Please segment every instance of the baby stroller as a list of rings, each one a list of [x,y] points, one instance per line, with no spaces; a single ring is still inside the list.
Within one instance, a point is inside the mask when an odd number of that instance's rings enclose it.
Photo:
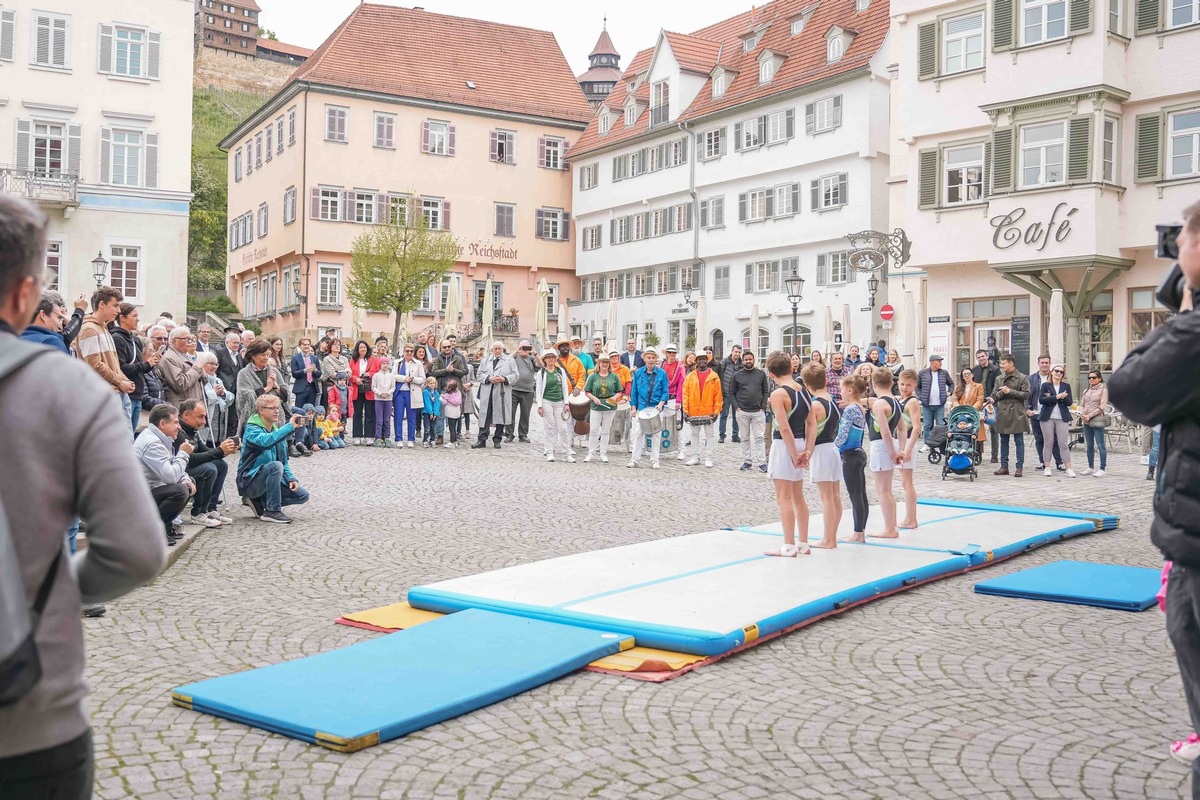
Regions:
[[[958,406],[950,410],[947,416],[946,426],[947,432],[944,446],[945,460],[942,471],[943,481],[950,472],[956,475],[968,475],[972,483],[978,475],[976,467],[981,462],[981,454],[976,444],[981,422],[979,411],[970,406]]]

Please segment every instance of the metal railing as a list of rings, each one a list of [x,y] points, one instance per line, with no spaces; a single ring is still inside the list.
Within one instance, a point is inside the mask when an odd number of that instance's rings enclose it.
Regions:
[[[8,165],[0,165],[0,192],[18,194],[39,203],[58,207],[79,206],[78,194],[79,180],[78,175],[67,173],[47,172]]]

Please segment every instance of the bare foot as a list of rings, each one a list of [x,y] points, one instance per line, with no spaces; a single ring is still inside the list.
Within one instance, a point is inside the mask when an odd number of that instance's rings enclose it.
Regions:
[[[839,538],[838,541],[848,543],[861,543],[865,542],[865,533],[853,533],[851,536]]]
[[[919,527],[916,521],[910,522],[906,522],[908,521],[899,523],[898,528],[901,530],[915,530]]]
[[[886,531],[884,532],[867,534],[870,538],[891,539],[899,538],[899,531]]]
[[[819,541],[811,544],[811,548],[822,549],[836,549],[837,545],[837,540],[827,541],[823,539]]]

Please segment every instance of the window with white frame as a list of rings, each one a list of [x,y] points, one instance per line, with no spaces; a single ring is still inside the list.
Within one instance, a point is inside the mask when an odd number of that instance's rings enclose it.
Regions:
[[[583,228],[582,235],[582,250],[592,250],[599,249],[601,245],[601,226],[597,225]]]
[[[249,139],[245,144],[246,164],[246,174],[248,175],[252,174],[254,167],[254,148],[253,139]]]
[[[799,272],[799,261],[798,257],[781,258],[781,270],[782,278],[785,279],[798,276]]]
[[[63,285],[62,276],[63,242],[52,240],[47,242],[47,248],[45,260],[45,270],[44,285],[47,290],[56,291],[62,291]]]
[[[344,107],[326,105],[326,126],[325,141],[344,143],[348,141],[347,131],[348,113],[349,109]]]
[[[264,138],[261,132],[255,136],[255,169],[261,169],[263,165],[263,150]]]
[[[427,227],[432,230],[441,230],[447,227],[444,210],[444,203],[442,199],[438,198],[422,198],[422,211]]]
[[[753,286],[751,291],[757,293],[775,291],[780,287],[780,261],[773,260],[756,262],[751,265],[753,272]]]
[[[700,204],[700,223],[702,228],[716,228],[724,226],[724,196],[718,196],[705,199]]]
[[[319,191],[319,210],[318,219],[326,221],[341,221],[343,217],[341,207],[343,195],[341,188],[321,187]]]
[[[375,224],[376,193],[372,191],[356,191],[354,194],[354,219],[356,223],[367,224]]]
[[[269,124],[266,127],[264,131],[265,135],[265,158],[267,161],[271,161],[273,157],[273,144],[274,126]]]
[[[1200,174],[1200,109],[1193,109],[1169,115],[1170,157],[1170,177],[1174,178]]]
[[[1021,44],[1030,45],[1066,37],[1066,0],[1021,0]]]
[[[760,327],[758,329],[757,341],[752,344],[750,328],[744,329],[741,333],[741,344],[744,352],[747,351],[753,352],[760,363],[765,360],[770,349],[770,335],[767,329]]]
[[[723,154],[724,148],[723,138],[725,133],[725,127],[707,131],[704,135],[704,159],[710,159],[719,157]]]
[[[540,218],[539,233],[539,238],[562,241],[567,239],[568,225],[566,212],[560,209],[543,208],[538,210],[537,214]]]
[[[425,152],[437,155],[447,155],[449,151],[449,135],[450,127],[449,123],[440,121],[427,121],[426,125],[428,137]]]
[[[276,140],[277,154],[281,154],[284,152],[285,144],[285,121],[283,116],[280,116],[276,121]]]
[[[747,199],[745,219],[749,221],[761,220],[767,218],[767,190],[763,189],[756,189],[747,193]]]
[[[608,113],[604,112],[599,115],[598,126],[600,135],[606,134],[611,128],[612,120]]]
[[[648,159],[648,172],[655,172],[662,169],[665,155],[663,146],[652,147],[647,149]]]
[[[268,218],[269,212],[267,203],[262,203],[258,209],[258,222],[257,226],[258,230],[258,238],[264,238],[268,232]]]
[[[836,36],[829,39],[827,46],[827,61],[831,63],[840,60],[844,53],[844,44],[843,40],[840,36]]]
[[[341,283],[342,269],[340,265],[318,263],[318,306],[341,307]]]
[[[717,75],[713,78],[712,91],[713,98],[718,98],[724,95],[727,90],[728,84],[728,77],[726,73],[722,72]]]
[[[684,232],[691,229],[691,203],[677,204],[672,208],[673,220],[672,232]]]
[[[669,80],[660,80],[651,85],[651,126],[661,125],[669,120]]]
[[[612,227],[613,237],[613,244],[627,243],[630,239],[630,217],[620,217],[613,221],[614,223]]]
[[[868,9],[871,0],[856,0],[856,11],[860,13]]]
[[[283,201],[283,209],[284,225],[292,224],[296,218],[296,208],[297,194],[296,187],[292,186],[285,190]]]
[[[687,162],[687,138],[673,140],[668,146],[667,161],[667,167],[672,167],[679,166]]]
[[[650,235],[655,237],[664,235],[668,233],[669,219],[668,209],[658,209],[651,212],[650,217]],[[644,218],[644,215],[639,215],[635,219],[635,238],[642,238],[637,236],[637,222]]]
[[[944,20],[942,27],[942,74],[948,75],[983,67],[983,36],[984,14],[980,11],[969,14]]]
[[[243,177],[243,155],[242,150],[239,148],[234,151],[234,173],[235,181],[241,181]]]
[[[840,284],[847,283],[850,277],[848,256],[848,252],[844,251],[839,251],[826,254],[826,263],[828,271],[828,283],[833,284]]]
[[[389,194],[387,199],[388,215],[388,223],[395,226],[407,227],[410,223],[410,200],[409,196],[400,194]]]
[[[814,196],[814,208],[820,210],[836,208],[844,205],[847,201],[847,191],[848,177],[846,173],[824,176],[816,180],[817,190]]]
[[[798,189],[796,184],[786,184],[774,187],[774,203],[773,216],[778,217],[792,215],[796,213],[796,200],[798,200]]]
[[[395,149],[395,134],[396,114],[376,112],[374,116],[374,147],[390,149]]]
[[[30,49],[30,61],[34,66],[65,69],[70,69],[71,30],[72,24],[70,15],[38,11],[33,14],[33,37]]]
[[[59,177],[64,171],[66,151],[66,126],[60,123],[35,122],[32,127],[33,137],[32,142],[33,172],[40,177]],[[18,167],[25,168],[24,163]]]
[[[719,299],[724,299],[730,297],[730,267],[726,265],[714,267],[714,298]]]
[[[983,199],[983,189],[984,145],[980,143],[955,147],[949,147],[944,150],[944,184],[945,188],[944,205],[953,205],[977,201]]]
[[[788,109],[774,112],[767,116],[766,132],[768,144],[780,142],[790,138],[794,123],[793,110]]]
[[[1195,23],[1200,21],[1200,0],[1172,0],[1171,6],[1170,23],[1170,27],[1179,27]]]
[[[145,52],[147,33],[145,29],[125,26],[116,26],[113,30],[113,49],[112,74],[130,77],[141,78],[146,77],[147,70]]]
[[[790,30],[790,36],[798,36],[803,30],[808,16],[802,16],[802,17],[792,20]]]
[[[624,115],[624,124],[628,127],[633,126],[636,120],[637,115],[636,102],[632,102],[626,107]]]
[[[494,233],[498,236],[511,237],[515,236],[515,205],[508,203],[495,203],[495,222]]]
[[[1102,180],[1111,183],[1116,183],[1118,174],[1117,155],[1119,136],[1119,119],[1106,116],[1103,122],[1102,155]]]
[[[1021,127],[1021,151],[1020,155],[1021,187],[1026,188],[1060,184],[1065,180],[1064,160],[1065,148],[1065,121]]]
[[[775,72],[775,61],[769,58],[762,61],[759,66],[759,83],[762,84],[770,83],[774,76]]]
[[[813,103],[813,133],[819,133],[835,129],[841,124],[841,95],[836,95],[818,100]]]
[[[762,143],[762,130],[759,123],[760,118],[755,118],[750,120],[746,120],[741,126],[742,136],[742,149],[748,149],[759,147]]]
[[[297,107],[293,106],[288,111],[288,147],[292,146],[296,144]]]
[[[140,247],[124,245],[112,245],[110,251],[110,259],[108,285],[122,293],[127,302],[135,302],[140,296],[139,286],[141,274],[142,252]]]
[[[258,283],[256,279],[245,279],[242,284],[243,292],[243,301],[242,314],[247,317],[253,317],[258,314],[257,297]]]
[[[489,160],[503,164],[515,164],[516,150],[516,132],[509,130],[498,130],[492,132],[492,147]]]
[[[262,277],[261,282],[261,307],[262,313],[272,313],[276,311],[277,305],[278,282],[279,278],[278,272],[273,272]]]
[[[141,132],[129,130],[113,129],[111,133],[111,174],[110,181],[111,185],[138,186],[142,185],[143,136]]]
[[[547,305],[547,315],[548,319],[557,319],[558,312],[559,284],[549,284],[548,287],[550,291],[546,299]]]
[[[759,41],[759,37],[757,33],[747,36],[743,40],[743,52],[750,52],[755,49]]]
[[[580,168],[580,190],[587,190],[597,187],[598,177],[598,164],[590,164]]]
[[[566,144],[565,140],[555,137],[546,137],[544,141],[544,166],[548,169],[564,169]]]

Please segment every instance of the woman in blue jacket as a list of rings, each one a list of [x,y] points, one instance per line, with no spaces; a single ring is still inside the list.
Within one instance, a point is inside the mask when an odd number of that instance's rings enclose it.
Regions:
[[[1054,447],[1056,441],[1065,467],[1067,477],[1074,478],[1076,474],[1071,467],[1070,452],[1068,448],[1071,417],[1072,395],[1071,388],[1065,379],[1065,366],[1057,365],[1052,368],[1049,379],[1041,383],[1040,391],[1041,409],[1039,415],[1039,421],[1043,436],[1043,446],[1042,461],[1048,467],[1052,462]],[[1053,474],[1053,469],[1047,468],[1043,474],[1048,477]]]

